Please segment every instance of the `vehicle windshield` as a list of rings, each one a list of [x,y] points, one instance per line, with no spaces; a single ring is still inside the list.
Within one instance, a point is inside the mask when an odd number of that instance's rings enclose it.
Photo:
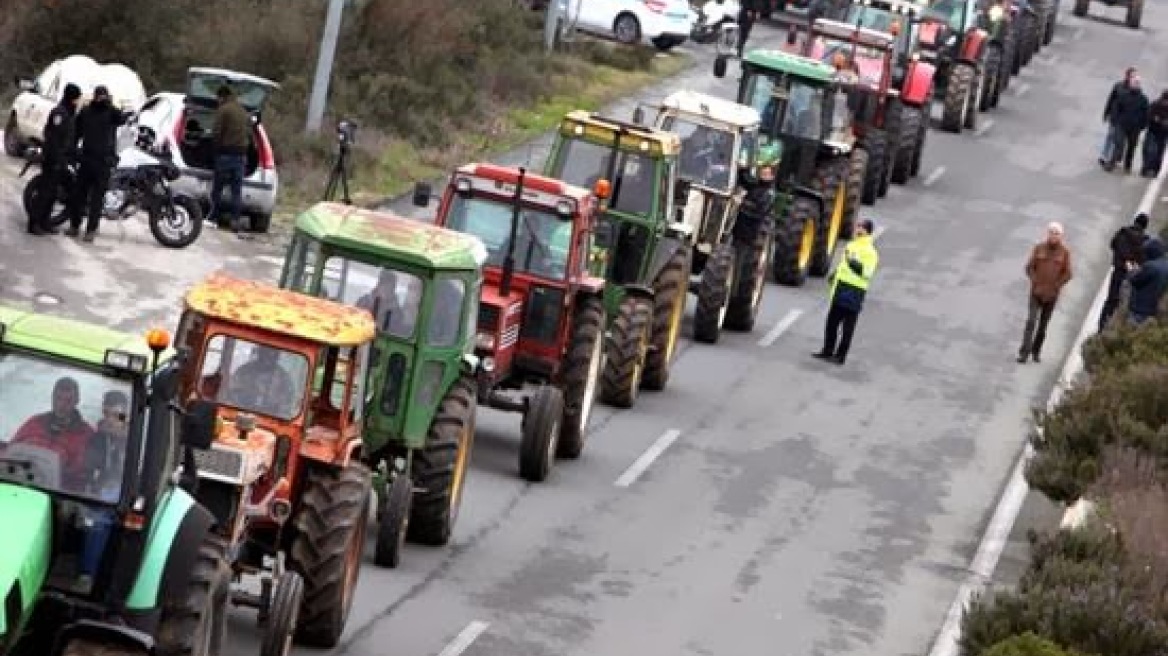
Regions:
[[[963,17],[963,10],[968,0],[936,0],[927,7],[922,16],[923,19],[942,22],[948,25],[950,29],[956,32],[963,31],[962,21]]]
[[[670,116],[663,123],[663,127],[679,136],[681,140],[680,167],[677,175],[680,179],[716,190],[729,190],[731,169],[735,162],[734,146],[735,136],[733,131],[707,126],[678,117]]]
[[[405,340],[414,339],[421,312],[425,283],[418,275],[387,266],[383,267],[334,255],[327,258],[324,264],[324,273],[321,292],[323,296],[338,302],[368,310],[373,314],[379,335],[386,335]]]
[[[289,422],[301,414],[308,382],[309,362],[304,355],[234,336],[215,334],[208,341],[201,366],[199,393],[206,400],[233,407],[239,410],[261,414]]]
[[[652,211],[654,160],[646,155],[619,150],[611,186],[611,196],[608,209],[629,214],[647,215]],[[567,139],[557,158],[555,169],[550,176],[592,190],[596,181],[608,176],[613,150],[608,146],[577,139]]]
[[[558,280],[566,277],[572,231],[571,219],[545,209],[525,205],[520,209],[513,255],[515,272]],[[454,194],[446,221],[447,228],[476,236],[484,243],[488,252],[486,266],[502,267],[507,254],[514,208],[511,201]]]
[[[837,53],[844,55],[848,64],[844,70],[859,78],[862,83],[872,86],[879,86],[883,73],[883,65],[885,52],[877,48],[830,37],[817,37],[815,50],[816,56],[824,63],[832,63]]]
[[[121,495],[132,410],[132,387],[130,383],[79,367],[18,353],[0,353],[0,479],[31,486],[49,492],[59,492],[109,504],[117,503]]]
[[[913,25],[904,14],[899,14],[887,9],[854,4],[849,7],[845,22],[861,27],[889,34],[893,33],[893,25],[898,23],[900,31],[896,38],[897,52],[905,51],[909,43]]]
[[[815,87],[795,79],[791,80],[789,89],[777,88],[773,78],[760,71],[750,73],[747,84],[746,103],[761,113],[763,131],[770,136],[788,135],[806,139],[820,139],[823,134],[822,125],[824,94],[824,87]]]

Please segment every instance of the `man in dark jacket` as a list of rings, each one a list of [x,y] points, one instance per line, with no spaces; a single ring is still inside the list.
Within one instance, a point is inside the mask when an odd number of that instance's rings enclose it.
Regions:
[[[759,10],[762,3],[770,0],[740,0],[740,10],[737,21],[739,30],[738,49],[738,56],[743,58],[745,46],[755,21],[758,17]]]
[[[830,305],[825,324],[823,348],[812,356],[841,365],[845,363],[859,316],[862,310],[870,284],[879,264],[879,256],[874,243],[874,223],[869,219],[863,219],[854,224],[851,239],[845,248],[843,256],[832,275],[829,290]]]
[[[1162,162],[1165,143],[1168,138],[1168,90],[1164,90],[1158,100],[1151,104],[1147,131],[1145,135],[1142,153],[1142,160],[1141,174],[1145,177],[1155,177],[1159,172]]]
[[[1112,269],[1107,296],[1102,309],[1097,330],[1102,331],[1118,306],[1123,283],[1127,277],[1129,263],[1141,264],[1144,260],[1143,247],[1148,238],[1146,234],[1149,218],[1147,214],[1140,212],[1131,225],[1122,227],[1114,234],[1110,244],[1112,255]]]
[[[242,200],[242,188],[246,170],[246,159],[251,138],[251,115],[242,107],[230,86],[224,85],[217,90],[219,106],[216,112],[213,127],[213,138],[216,156],[213,182],[211,192],[211,215],[220,227],[230,226],[238,234],[241,228]],[[224,186],[228,187],[231,193],[231,221],[224,221],[221,209]]]
[[[1130,273],[1129,281],[1131,285],[1129,299],[1129,322],[1136,325],[1157,316],[1160,302],[1168,286],[1168,260],[1165,256],[1164,244],[1157,238],[1149,238],[1143,247],[1145,261],[1141,266],[1129,261],[1128,266]]]
[[[50,216],[56,200],[56,192],[66,174],[67,163],[73,158],[75,139],[75,118],[76,108],[81,96],[81,90],[77,85],[70,83],[64,89],[62,100],[50,113],[43,131],[42,161],[40,183],[44,191],[40,194],[40,201],[28,217],[27,231],[34,235],[56,234],[58,229],[49,225]]]
[[[76,137],[80,140],[78,182],[70,213],[71,226],[65,233],[70,236],[77,236],[80,232],[83,211],[87,213],[87,218],[83,241],[92,242],[99,226],[105,196],[113,169],[117,163],[117,129],[126,123],[130,114],[115,108],[108,90],[105,86],[96,86],[92,101],[78,113]]]
[[[1141,133],[1147,125],[1150,102],[1141,89],[1141,80],[1138,72],[1132,71],[1125,86],[1117,86],[1112,91],[1105,106],[1104,117],[1112,127],[1115,141],[1110,160],[1103,167],[1108,171],[1113,170],[1120,159],[1121,149],[1125,172],[1131,172],[1136,147]]]

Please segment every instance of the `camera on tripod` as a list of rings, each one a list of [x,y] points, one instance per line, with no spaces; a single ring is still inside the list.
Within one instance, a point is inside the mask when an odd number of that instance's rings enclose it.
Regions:
[[[357,124],[351,120],[343,119],[337,123],[337,133],[338,141],[342,148],[347,148],[355,143]]]

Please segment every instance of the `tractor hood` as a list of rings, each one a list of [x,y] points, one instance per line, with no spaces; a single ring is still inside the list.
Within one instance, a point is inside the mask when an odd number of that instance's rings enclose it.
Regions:
[[[40,491],[0,482],[0,515],[4,521],[4,539],[0,540],[0,595],[7,599],[13,589],[18,587],[21,604],[18,615],[10,616],[11,609],[6,608],[0,611],[0,644],[10,632],[19,630],[23,619],[27,618],[48,572],[52,535],[52,521],[53,515],[51,497]]]

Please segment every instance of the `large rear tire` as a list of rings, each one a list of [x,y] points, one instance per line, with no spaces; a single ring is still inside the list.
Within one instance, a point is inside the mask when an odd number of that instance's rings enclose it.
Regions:
[[[815,200],[808,198],[797,198],[787,205],[787,210],[778,224],[776,233],[773,259],[774,275],[776,282],[783,285],[799,287],[805,283],[808,273],[814,246],[817,225],[820,219],[819,205]]]
[[[732,240],[728,240],[724,243],[719,244],[708,258],[702,272],[697,291],[697,299],[693,322],[694,340],[712,344],[718,341],[724,323],[733,289],[736,261],[736,252]]]
[[[898,147],[898,152],[892,174],[892,181],[898,184],[907,184],[912,174],[913,161],[916,157],[918,140],[921,134],[920,128],[923,120],[921,108],[902,106],[901,132]]]
[[[671,365],[676,355],[688,291],[691,249],[685,245],[681,245],[659,273],[654,283],[654,304],[652,328],[650,339],[651,346],[646,356],[646,362],[642,385],[647,390],[659,391],[665,388],[669,377]]]
[[[881,195],[880,190],[882,182],[886,179],[887,155],[887,144],[885,133],[881,130],[873,128],[866,134],[863,146],[868,153],[868,160],[862,198],[863,202],[868,205],[873,205]]]
[[[626,295],[618,307],[617,315],[612,322],[607,340],[604,373],[601,380],[601,397],[604,402],[615,407],[630,408],[634,405],[640,389],[644,371],[645,354],[648,348],[648,333],[652,315],[652,306],[649,299]]]
[[[414,453],[412,475],[413,481],[418,490],[414,492],[407,536],[411,542],[432,546],[441,546],[448,543],[458,515],[473,446],[477,400],[473,382],[466,378],[460,378],[451,387],[439,405],[428,432],[425,446]]]
[[[815,188],[821,194],[823,201],[823,211],[817,224],[815,239],[809,270],[809,274],[814,277],[823,277],[829,273],[836,248],[840,237],[844,232],[846,200],[846,182],[848,175],[848,161],[841,159],[822,163],[815,173]]]
[[[595,403],[600,376],[604,362],[604,337],[605,315],[603,301],[594,295],[580,298],[576,306],[571,337],[564,363],[563,387],[564,393],[564,413],[558,445],[557,456],[574,460],[579,457],[584,447],[589,419]]]
[[[769,268],[773,233],[771,221],[767,218],[754,232],[753,238],[749,239],[743,238],[734,240],[737,251],[737,274],[735,278],[735,285],[727,309],[724,326],[728,330],[747,332],[753,330],[764,291]]]
[[[970,109],[971,102],[970,97],[974,92],[976,79],[976,72],[973,67],[967,64],[957,63],[952,66],[944,96],[941,123],[942,130],[954,133],[960,133],[965,124],[966,114]]]
[[[342,469],[332,470],[321,467],[308,469],[298,512],[294,520],[296,534],[290,552],[290,568],[304,578],[305,588],[296,637],[298,643],[315,648],[332,648],[338,644],[351,609],[363,557],[370,495],[372,486],[370,472],[364,465],[352,464]]]
[[[156,638],[156,653],[160,656],[214,656],[220,653],[223,636],[227,601],[230,593],[231,572],[225,557],[226,547],[219,538],[208,534],[199,547],[198,554],[185,591],[179,598],[163,599],[160,622]]]

